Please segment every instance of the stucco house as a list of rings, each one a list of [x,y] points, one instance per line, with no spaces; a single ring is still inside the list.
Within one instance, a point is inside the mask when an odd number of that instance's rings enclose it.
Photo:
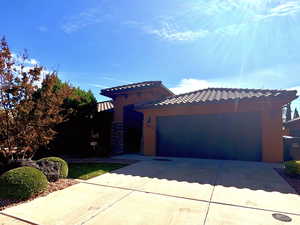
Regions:
[[[189,157],[270,162],[279,162],[283,161],[282,120],[282,107],[297,98],[297,91],[283,90],[216,88],[209,88],[178,95],[173,93],[159,81],[148,81],[139,83],[130,84],[101,90],[101,94],[113,100],[99,103],[97,111],[113,113],[111,128],[111,147],[114,154],[133,152],[139,152],[145,155],[156,156]]]

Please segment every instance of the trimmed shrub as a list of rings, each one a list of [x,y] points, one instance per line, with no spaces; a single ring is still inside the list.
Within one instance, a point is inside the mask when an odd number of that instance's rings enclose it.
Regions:
[[[39,170],[35,168],[31,167],[18,167],[20,168],[13,169],[6,172],[0,176],[0,198],[7,199],[24,200],[29,198],[32,196],[41,192],[47,188],[48,182],[46,176]]]
[[[40,164],[44,161],[49,162],[54,162],[59,163],[60,169],[60,177],[58,178],[67,178],[68,174],[68,166],[67,162],[62,159],[58,157],[45,157],[47,158],[43,158],[37,161],[38,164]]]
[[[300,176],[300,161],[292,160],[293,161],[288,161],[284,163],[285,167],[285,173],[289,174],[287,175],[296,176]]]

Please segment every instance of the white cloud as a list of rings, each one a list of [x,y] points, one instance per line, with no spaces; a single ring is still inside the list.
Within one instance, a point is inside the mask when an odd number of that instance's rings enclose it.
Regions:
[[[132,27],[136,27],[146,33],[154,36],[160,39],[170,41],[193,41],[202,38],[206,37],[209,33],[209,31],[202,29],[195,30],[187,29],[180,28],[176,23],[169,21],[169,18],[166,19],[160,18],[161,22],[157,25],[156,26],[152,25],[147,25],[143,23],[135,21],[132,20],[123,22],[122,24],[127,25]]]
[[[220,75],[222,76],[206,79],[199,79],[190,77],[182,79],[179,84],[171,89],[176,93],[182,93],[204,88],[211,87],[239,88],[245,88],[280,89],[297,90],[300,96],[300,77],[295,75],[300,74],[300,64],[280,64],[272,67],[268,67],[246,72],[241,71],[241,73],[233,75]],[[299,101],[300,104],[300,98]]]
[[[22,63],[32,65],[36,65],[40,63],[35,59],[33,58],[29,58],[24,60],[23,57],[14,53],[12,53],[12,56],[17,63]]]
[[[173,17],[173,20],[180,21],[186,24],[191,24],[195,29],[190,32],[197,32],[197,28],[195,26],[195,21],[200,21],[204,19],[210,21],[212,17],[216,21],[221,22],[219,26],[209,29],[205,28],[206,32],[193,35],[195,36],[194,40],[213,35],[236,36],[245,31],[254,30],[258,23],[270,18],[277,17],[283,17],[299,15],[300,11],[300,0],[277,0],[279,1],[271,0],[213,0],[207,1],[191,0],[183,4],[182,10]],[[199,24],[199,31],[203,31],[203,27],[201,21]],[[234,17],[235,21],[232,25],[232,20],[226,18]],[[207,23],[203,24],[207,26]]]
[[[33,65],[36,65],[40,63],[35,59],[31,58],[33,59],[27,59],[25,62],[25,63]]]
[[[179,83],[179,84],[172,88],[169,89],[174,93],[177,94],[179,94],[194,91],[211,87],[217,87],[221,86],[219,84],[215,82],[211,82],[206,80],[202,80],[191,78],[183,78]]]
[[[286,2],[281,4],[275,7],[270,10],[271,12],[276,14],[279,15],[283,15],[294,14],[294,13],[299,11],[300,9],[300,1],[288,1]]]
[[[101,8],[97,7],[95,8],[90,8],[85,10],[74,16],[66,18],[64,22],[61,26],[61,28],[65,33],[69,34],[77,31],[88,26],[97,24],[101,23],[111,16],[111,15],[104,12]]]
[[[255,17],[255,19],[259,21],[274,17],[275,17],[293,16],[300,12],[300,1],[298,0],[291,0],[293,1],[286,0],[288,1],[283,1],[279,4],[270,9],[266,12],[262,14],[257,14]]]
[[[226,14],[230,13],[234,13],[238,14],[243,13],[246,18],[250,18],[252,16],[287,16],[292,15],[300,11],[300,0],[213,0],[207,1],[191,0],[184,4],[184,9],[182,10],[184,14],[195,15],[200,15],[217,16]]]
[[[163,27],[157,28],[145,27],[144,29],[146,33],[154,35],[159,38],[164,40],[173,41],[193,41],[204,37],[208,35],[210,33],[206,30],[204,30],[200,29],[195,31],[191,30],[180,30],[171,24],[167,22],[164,22],[162,26]]]
[[[14,67],[17,71],[17,73],[21,74],[21,70],[24,72],[28,72],[32,69],[34,69],[34,67],[39,65],[39,61],[33,58],[24,59],[23,57],[14,53],[12,53],[12,57],[13,57],[16,63],[14,66]],[[43,67],[43,70],[41,71],[40,78],[35,84],[39,86],[41,86],[41,84],[46,75],[53,73],[54,71],[47,70],[47,69]],[[24,67],[22,69],[20,64],[23,64]]]
[[[204,30],[202,31],[191,31],[193,30],[178,32],[180,31],[172,30],[168,30],[165,28],[161,28],[163,29],[157,29],[149,30],[148,33],[153,34],[162,39],[173,41],[191,41],[196,40],[200,38],[205,37],[208,33],[208,32]]]
[[[29,72],[30,70],[34,68],[34,66],[33,65],[29,66],[24,66],[22,70],[20,65],[14,65],[14,67],[16,70],[18,74],[18,76],[22,77],[21,76],[21,71],[25,72]],[[40,87],[42,83],[42,82],[46,75],[50,74],[54,71],[50,71],[46,69],[44,69],[41,71],[40,78],[39,80],[35,82],[35,86],[36,85]]]
[[[221,26],[210,30],[206,29],[193,29],[183,28],[173,21],[173,19],[168,18],[161,18],[160,16],[160,21],[159,25],[147,25],[143,23],[137,21],[129,20],[131,21],[126,21],[121,24],[127,25],[131,27],[135,27],[141,30],[146,33],[154,36],[162,40],[171,41],[182,41],[180,42],[189,41],[195,41],[204,38],[208,37],[210,35],[237,36],[248,28],[248,24],[244,23],[238,24],[233,24]]]

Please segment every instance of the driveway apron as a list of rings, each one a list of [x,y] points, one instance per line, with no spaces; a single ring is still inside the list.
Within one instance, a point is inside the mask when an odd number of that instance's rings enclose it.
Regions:
[[[300,206],[299,208],[300,200],[299,195],[297,195],[292,187],[286,183],[284,179],[279,176],[272,166],[268,165],[269,164],[242,162],[228,161],[223,164],[221,172],[218,177],[216,186],[213,194],[212,201],[241,206],[285,212],[300,214]]]

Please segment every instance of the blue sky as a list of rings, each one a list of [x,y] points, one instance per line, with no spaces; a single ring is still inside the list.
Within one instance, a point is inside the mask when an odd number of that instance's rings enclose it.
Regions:
[[[1,2],[0,27],[0,35],[5,35],[13,51],[17,54],[26,47],[32,58],[49,69],[57,69],[61,78],[85,89],[91,89],[99,100],[105,100],[98,94],[101,88],[148,80],[162,80],[166,86],[178,93],[214,86],[223,87],[292,89],[300,89],[300,0],[160,0],[109,0],[77,0],[63,1],[53,0],[43,1],[29,0],[25,1],[12,0]]]

